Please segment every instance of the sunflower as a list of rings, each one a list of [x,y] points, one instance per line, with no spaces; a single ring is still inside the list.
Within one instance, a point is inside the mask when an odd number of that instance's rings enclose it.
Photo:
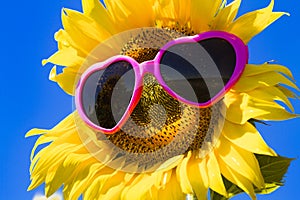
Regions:
[[[272,192],[282,185],[282,179],[291,160],[279,156],[264,141],[254,123],[271,120],[276,121],[297,118],[289,99],[296,97],[291,88],[298,89],[291,73],[286,67],[269,62],[258,65],[248,63],[238,82],[225,95],[220,101],[211,107],[198,109],[178,102],[167,94],[152,76],[145,76],[144,81],[144,88],[139,102],[131,115],[131,119],[143,129],[137,131],[132,128],[129,122],[124,125],[130,134],[120,131],[112,135],[98,135],[82,121],[76,110],[50,130],[38,129],[31,129],[26,136],[40,135],[32,151],[30,168],[31,178],[30,191],[45,182],[45,196],[50,196],[63,186],[64,199],[77,199],[82,195],[84,199],[184,199],[188,197],[207,200],[209,190],[211,199],[226,199],[242,192],[247,193],[252,199],[256,199],[256,193],[265,194]],[[211,30],[221,30],[238,36],[246,44],[256,35],[282,16],[288,13],[273,12],[274,0],[265,8],[251,12],[236,18],[242,0],[236,0],[227,5],[226,1],[218,0],[107,0],[103,6],[98,0],[82,0],[83,12],[66,9],[62,9],[62,20],[63,28],[54,35],[58,45],[58,51],[43,61],[43,65],[50,63],[64,67],[62,73],[57,74],[56,65],[52,68],[49,78],[60,86],[67,94],[74,95],[74,89],[82,72],[90,65],[114,55],[121,54],[130,56],[140,62],[153,59],[157,51],[144,43],[156,43],[163,44],[182,35],[193,35]],[[150,161],[146,158],[120,156],[114,147],[120,148],[132,155],[155,152]],[[152,138],[133,137],[139,134],[156,133]],[[139,165],[149,165],[149,161],[153,164],[150,170],[139,168]],[[196,135],[191,139],[184,135],[196,131]],[[165,115],[163,128],[156,128]],[[167,145],[175,138],[180,139],[172,145]],[[167,147],[163,154],[156,150]],[[37,153],[38,146],[47,144]]]

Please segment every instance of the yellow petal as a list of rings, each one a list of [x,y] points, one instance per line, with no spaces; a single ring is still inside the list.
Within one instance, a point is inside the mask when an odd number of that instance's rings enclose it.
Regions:
[[[131,11],[126,7],[122,1],[118,0],[104,0],[104,3],[106,7],[114,21],[115,24],[118,20],[120,22],[124,19],[128,17],[131,13]]]
[[[223,136],[221,134],[220,138],[220,142],[215,152],[217,152],[216,155],[218,155],[218,159],[222,159],[231,169],[250,180],[253,184],[259,188],[263,188],[264,186],[264,180],[262,175],[260,169],[258,162],[254,155],[250,152],[243,149],[235,145],[228,140]]]
[[[32,177],[31,180],[31,182],[27,189],[27,191],[30,191],[36,188],[42,184],[43,182],[44,181],[42,176],[35,176],[37,177]]]
[[[172,171],[172,175],[169,182],[166,184],[165,188],[162,188],[158,190],[156,194],[157,196],[152,199],[156,199],[158,200],[162,199],[175,200],[181,199],[185,199],[186,195],[186,194],[183,193],[181,189],[180,184],[177,179],[176,177],[176,173],[174,169]]]
[[[154,183],[156,178],[155,175],[155,174],[150,175],[148,174],[144,174],[139,176],[144,176],[141,178],[136,182],[131,184],[127,189],[123,191],[121,195],[121,199],[125,200],[129,200],[141,198],[142,197],[150,190]]]
[[[40,137],[42,138],[36,142],[36,146],[37,146],[44,143],[44,141],[57,139],[58,136],[60,136],[60,143],[63,144],[74,146],[74,144],[81,144],[80,139],[76,133],[76,127],[73,120],[73,114],[71,114],[51,130],[47,131],[47,133]],[[57,141],[53,141],[48,147],[43,149],[35,155],[33,160],[32,161],[30,168],[31,173],[39,172],[41,171],[37,168],[40,166],[42,170],[47,164],[52,163],[52,159],[47,160],[47,158],[53,156],[53,154],[47,154],[48,148],[53,147],[53,149],[56,148],[59,143]],[[32,153],[34,153],[35,149],[33,149]],[[46,164],[45,166],[44,164],[45,162]],[[64,148],[66,147],[65,145]]]
[[[32,129],[26,133],[25,137],[28,137],[37,135],[41,135],[49,131],[44,129],[39,129],[36,128]]]
[[[174,27],[177,25],[176,22],[176,17],[175,13],[176,13],[174,5],[172,0],[159,0],[157,1],[156,1],[153,7],[155,19],[155,27],[161,28],[166,27]]]
[[[238,12],[241,2],[241,0],[235,0],[224,8],[220,10],[220,11],[215,18],[212,25],[212,28],[216,30],[226,30],[229,25],[235,18]]]
[[[70,47],[70,43],[71,39],[68,34],[67,34],[65,30],[61,29],[59,30],[55,33],[54,37],[58,44],[58,50],[61,50],[65,48],[69,48]]]
[[[270,148],[268,146],[263,139],[257,130],[253,125],[249,123],[245,123],[244,125],[240,125],[232,123],[228,121],[225,121],[222,134],[231,142],[241,148],[253,153],[260,154],[268,155],[272,156],[276,156],[276,153]]]
[[[221,171],[224,177],[247,193],[252,199],[253,200],[257,199],[256,198],[255,192],[252,184],[248,179],[232,170],[230,167],[228,167],[226,163],[221,159],[219,159],[219,160]]]
[[[166,184],[170,181],[172,174],[172,170],[168,170],[166,171],[157,171],[156,173],[158,174],[157,177],[155,184],[155,187],[158,189],[165,189]]]
[[[214,152],[210,153],[208,158],[207,161],[207,169],[208,175],[209,187],[216,192],[226,197],[228,196],[227,192],[224,185],[222,178],[221,173],[219,166],[219,164],[215,156],[215,155]]]
[[[96,177],[90,185],[85,192],[84,197],[84,199],[98,199],[99,195],[100,196],[98,187],[99,189],[101,186],[101,182],[99,181],[100,177],[97,178]]]
[[[187,172],[188,170],[188,177],[191,185],[196,195],[198,200],[207,200],[208,184],[207,170],[204,168],[206,168],[206,163],[204,159],[204,161],[199,159],[190,159],[190,160],[187,167],[188,167]],[[201,171],[203,171],[205,170],[205,173],[201,173]]]
[[[72,46],[73,47],[78,51],[78,55],[85,57],[98,45],[100,40],[102,39],[106,39],[109,34],[105,30],[101,29],[98,29],[96,23],[89,24],[86,16],[75,11],[72,11],[68,9],[63,9],[61,14],[63,27],[70,37],[72,41],[70,41]],[[99,40],[95,40],[94,37],[96,33],[99,37]]]
[[[182,191],[186,194],[193,194],[193,189],[190,182],[188,177],[188,173],[187,169],[188,163],[191,157],[191,151],[189,151],[187,155],[177,167],[176,169],[176,173],[178,181],[180,184]]]
[[[191,1],[181,0],[173,0],[174,7],[175,13],[175,18],[178,20],[179,24],[184,25],[190,20],[190,17]]]
[[[153,8],[155,11],[155,18],[158,19],[167,19],[174,20],[176,17],[175,12],[176,14],[175,6],[172,0],[159,0],[157,1],[156,1]]]
[[[59,167],[58,169],[57,166],[50,166],[50,167],[46,176],[45,183],[45,194],[48,196],[50,196],[54,194],[62,185],[64,180],[63,176],[68,177],[71,175],[72,175],[72,171],[69,170],[71,169],[65,169],[63,173],[59,173],[59,176],[55,176],[56,172],[59,171]],[[47,177],[51,177],[51,181],[50,178]],[[62,171],[61,169],[60,172]]]
[[[273,72],[269,72],[261,74],[260,74],[253,76],[246,76],[242,75],[242,76],[238,81],[233,87],[232,89],[239,92],[246,92],[262,86],[274,86],[279,84],[283,84],[291,87],[295,89],[299,89],[298,88],[293,81],[292,81],[285,76],[277,72],[271,71]]]
[[[120,196],[123,190],[126,185],[122,183],[119,184],[119,185],[111,187],[106,194],[100,196],[101,200],[120,200]],[[90,197],[85,198],[88,200],[89,198]]]
[[[287,112],[284,107],[280,108],[275,108],[265,107],[261,109],[269,110],[269,112],[256,117],[256,119],[265,121],[268,120],[277,121],[281,121],[295,118],[299,118],[300,116],[299,114],[295,114]]]
[[[103,195],[107,193],[110,188],[120,185],[124,180],[124,173],[120,172],[117,171],[111,168],[105,167],[104,168],[102,164],[95,163],[89,170],[88,168],[89,175],[91,175],[84,186],[86,190],[84,194],[84,199],[102,199]],[[84,178],[88,175],[83,173],[80,177]],[[78,188],[80,187],[80,183],[76,183],[76,187]]]
[[[97,176],[103,176],[105,181],[102,181],[101,189],[101,194],[106,194],[109,190],[110,188],[118,185],[123,182],[124,183],[126,183],[124,179],[125,175],[124,177],[125,173],[120,171],[119,171],[106,167],[107,170],[103,170],[102,168],[97,170],[98,172]],[[106,174],[102,175],[104,171],[105,173]],[[153,183],[154,182],[150,183],[153,184]]]
[[[47,135],[49,135],[55,137],[60,137],[65,133],[70,132],[77,133],[76,130],[76,125],[74,120],[74,116],[75,118],[77,112],[76,111],[70,114],[57,124],[55,127],[48,131]],[[72,138],[71,140],[70,138],[69,142],[73,142]]]
[[[51,71],[49,75],[49,79],[53,81],[58,83],[58,84],[67,94],[72,95],[74,94],[75,88],[75,81],[78,75],[72,68],[69,68],[67,67],[63,69],[63,73],[57,74],[56,70],[56,66],[54,66]]]
[[[209,30],[210,28],[210,24],[212,23],[213,19],[218,11],[222,4],[222,0],[208,0],[204,1],[200,0],[192,0],[191,5],[191,27],[193,27],[193,30],[198,33]]]
[[[266,101],[271,103],[275,101],[275,100],[280,101],[286,105],[293,113],[294,111],[294,110],[293,106],[285,94],[280,90],[276,87],[262,87],[251,91],[247,92],[249,96],[253,99],[256,99],[262,101]]]
[[[296,93],[289,89],[283,86],[282,86],[279,85],[275,87],[280,90],[280,91],[284,93],[284,95],[285,95],[289,98],[298,98],[299,100],[299,97]]]
[[[179,156],[175,156],[169,159],[161,164],[156,171],[160,171],[161,170],[166,171],[171,169],[175,167],[181,163],[183,158],[184,158],[184,155],[177,155]]]
[[[243,76],[254,76],[259,74],[263,74],[269,72],[278,72],[286,75],[290,78],[293,79],[293,76],[291,72],[287,67],[280,65],[273,64],[269,64],[265,63],[266,64],[259,65],[247,64],[244,71],[243,72]]]
[[[42,62],[43,66],[44,65],[50,62],[51,63],[58,65],[65,66],[81,66],[81,65],[84,61],[85,60],[81,57],[77,55],[77,51],[73,48],[71,47],[67,47],[69,48],[64,48],[58,51],[50,57],[48,59],[44,59]]]
[[[99,0],[83,0],[82,3],[83,10],[84,14],[91,18],[96,22],[108,32],[112,35],[117,33],[118,26],[115,26],[107,10]]]
[[[48,168],[52,166],[58,167],[60,162],[61,163],[63,158],[65,158],[65,152],[61,152],[63,151],[73,147],[69,144],[64,144],[66,145],[61,145],[55,148],[53,148],[53,152],[50,154],[47,150],[46,148],[42,149],[34,158],[32,162],[30,168],[32,178],[37,176],[37,177],[41,176],[43,177],[42,182],[44,182],[46,177],[49,172],[48,173]],[[29,188],[30,189],[34,189],[32,188],[39,186],[37,185],[32,183]],[[58,187],[56,186],[55,186],[53,187]],[[50,192],[48,191],[47,191],[45,192]]]
[[[103,41],[112,35],[104,28],[106,27],[101,24],[99,24],[91,18],[90,18],[79,12],[73,10],[67,9],[63,9],[64,12],[67,16],[67,18],[70,24],[77,27],[77,29],[83,33],[90,38],[97,42],[99,42]]]
[[[123,0],[106,0],[108,1],[104,1],[106,6],[107,6],[109,12],[114,19],[115,24],[119,24],[117,25],[124,28],[122,29],[127,30],[133,28],[146,27],[150,27],[154,25],[154,16],[152,8],[153,4],[154,4],[152,0],[146,0],[142,1],[138,0],[127,1]]]
[[[227,108],[226,119],[232,122],[240,124],[245,124],[248,120],[252,119],[265,120],[285,120],[294,118],[299,116],[299,115],[287,112],[285,108],[274,102],[270,102],[261,100],[256,98],[253,98],[249,95],[245,93],[235,94],[231,93],[227,93],[224,99],[225,104]]]
[[[209,181],[208,172],[207,163],[207,159],[202,159],[204,160],[199,161],[198,164],[199,171],[201,175],[203,181],[203,185],[207,188],[209,187]]]
[[[70,130],[72,130],[72,126],[69,125],[73,123],[73,114],[71,114],[60,123],[51,130],[37,129],[33,129],[26,134],[26,137],[35,135],[39,134],[43,134],[36,142],[31,152],[31,156],[30,156],[32,163],[30,167],[30,171],[32,172],[36,162],[45,149],[41,150],[43,151],[36,155],[35,156],[37,158],[33,159],[33,158],[36,150],[38,146],[52,141],[56,139],[58,135],[62,134],[60,133],[65,133]]]
[[[73,153],[67,157],[64,161],[63,166],[60,167],[55,173],[51,184],[58,185],[65,183],[63,193],[70,199],[77,199],[90,185],[93,181],[97,175],[96,175],[104,166],[96,160],[92,158],[90,154],[77,154]],[[77,157],[75,162],[72,158]],[[57,181],[62,181],[58,184]],[[61,177],[65,177],[64,179]],[[73,178],[76,177],[76,179]]]
[[[272,12],[274,4],[274,0],[271,0],[271,1],[268,7],[248,13],[240,17],[235,21],[228,27],[228,31],[238,36],[246,43],[248,43],[254,36],[258,34],[283,15],[287,14],[288,13],[278,12]]]
[[[241,94],[227,93],[224,99],[224,102],[227,108],[226,113],[226,119],[230,121],[235,123],[242,124],[246,123],[249,119],[256,118],[257,116],[261,116],[268,113],[269,111],[257,106],[249,106],[249,102],[251,105],[251,98],[246,94]]]
[[[38,138],[33,148],[32,149],[30,157],[30,160],[33,161],[34,154],[36,151],[36,150],[38,147],[39,146],[53,141],[54,138],[52,137],[44,137],[42,136]]]

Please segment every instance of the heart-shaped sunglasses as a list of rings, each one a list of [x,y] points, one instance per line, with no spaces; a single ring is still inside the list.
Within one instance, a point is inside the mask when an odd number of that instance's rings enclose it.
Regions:
[[[182,37],[169,42],[161,48],[154,59],[140,63],[130,57],[120,55],[112,57],[103,62],[96,63],[87,69],[82,75],[78,83],[75,94],[75,103],[79,114],[85,123],[97,131],[100,131],[106,134],[112,134],[118,131],[127,120],[137,104],[141,96],[143,88],[143,77],[148,73],[152,74],[167,93],[177,100],[192,106],[196,106],[201,108],[208,107],[221,99],[228,90],[230,90],[240,77],[248,61],[248,49],[241,39],[234,35],[223,31],[209,31],[193,36]],[[109,124],[107,118],[111,119]]]

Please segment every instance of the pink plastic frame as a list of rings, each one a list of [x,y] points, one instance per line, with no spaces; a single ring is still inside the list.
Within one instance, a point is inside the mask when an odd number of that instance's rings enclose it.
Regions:
[[[82,74],[77,86],[75,96],[75,104],[79,114],[85,123],[97,131],[100,131],[106,134],[112,134],[118,131],[126,121],[139,101],[142,92],[143,84],[143,78],[146,73],[154,74],[158,82],[164,89],[167,92],[176,99],[184,103],[202,108],[208,107],[221,99],[225,94],[237,82],[243,71],[248,61],[248,49],[241,39],[234,35],[223,31],[209,31],[193,36],[189,36],[176,39],[169,42],[164,46],[161,49],[154,59],[152,60],[139,63],[130,57],[120,55],[112,57],[103,62],[100,62],[93,65]],[[231,78],[221,91],[207,102],[201,103],[189,101],[178,95],[167,86],[160,72],[160,61],[165,51],[174,45],[185,43],[194,43],[211,38],[219,38],[224,39],[230,43],[234,49],[236,54],[236,65]],[[90,75],[99,70],[102,70],[113,63],[120,61],[125,61],[131,64],[135,74],[135,80],[134,91],[127,109],[122,117],[115,127],[109,129],[101,127],[95,124],[89,119],[84,110],[82,103],[82,92],[86,81]]]

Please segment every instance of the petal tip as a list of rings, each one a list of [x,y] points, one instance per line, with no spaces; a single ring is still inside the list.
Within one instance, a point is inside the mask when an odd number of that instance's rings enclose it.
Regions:
[[[45,66],[48,62],[48,60],[47,59],[43,59],[42,62],[42,66]]]
[[[50,72],[49,75],[49,80],[56,82],[57,71],[56,70],[56,66],[53,66],[53,67]]]

